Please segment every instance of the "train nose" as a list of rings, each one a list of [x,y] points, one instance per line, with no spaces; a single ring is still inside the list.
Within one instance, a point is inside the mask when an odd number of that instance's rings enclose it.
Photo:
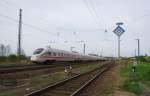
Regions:
[[[30,60],[32,61],[36,61],[37,60],[39,56],[35,55],[33,55]]]

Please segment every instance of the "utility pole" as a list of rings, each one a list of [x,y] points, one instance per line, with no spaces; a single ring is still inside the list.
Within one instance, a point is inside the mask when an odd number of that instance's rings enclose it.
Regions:
[[[100,53],[101,58],[103,55],[103,47]]]
[[[84,55],[85,54],[85,50],[86,44],[84,42],[83,51]]]
[[[118,36],[118,58],[120,58],[120,36]]]
[[[138,58],[140,55],[140,39],[136,39],[137,41],[138,53]]]
[[[136,48],[135,50],[135,58],[136,56]]]
[[[22,25],[22,9],[20,9],[19,12],[19,22],[18,35],[18,44],[17,55],[20,56],[21,54],[21,48],[22,50],[21,45],[21,39],[22,41],[21,37]]]

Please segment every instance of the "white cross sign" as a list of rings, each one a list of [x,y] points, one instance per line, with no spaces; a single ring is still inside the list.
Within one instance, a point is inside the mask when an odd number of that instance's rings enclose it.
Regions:
[[[121,36],[125,31],[122,27],[118,26],[117,27],[114,31],[113,31],[116,35]]]

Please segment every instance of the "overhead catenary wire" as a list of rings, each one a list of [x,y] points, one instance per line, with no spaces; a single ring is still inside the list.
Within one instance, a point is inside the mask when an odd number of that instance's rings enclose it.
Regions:
[[[105,34],[106,35],[107,35],[106,37],[105,35],[106,39],[103,41],[111,41],[107,39],[108,36],[109,35],[107,34],[106,33],[108,33],[108,31],[106,28],[103,27],[107,25],[103,22],[102,24],[102,18],[100,18],[99,13],[98,15],[97,8],[95,6],[94,1],[90,0],[83,0],[88,9],[89,12],[94,19],[96,24],[99,25],[97,26],[101,28],[97,28],[104,31],[101,31],[105,33]]]
[[[9,0],[9,2],[6,0],[0,0],[1,1],[5,3],[7,5],[17,9],[20,9],[20,7],[14,3],[13,4],[11,0],[11,4]]]
[[[16,9],[14,10],[19,10],[21,8],[17,3],[16,5],[13,1],[9,1],[9,2],[6,0],[0,0],[1,1],[5,3],[5,5],[8,5],[7,8],[11,7]],[[24,18],[31,19],[33,18],[31,17],[30,17],[25,14],[24,13]],[[38,19],[38,21],[47,22],[47,20],[45,20],[42,18],[43,19]],[[12,10],[12,9],[11,8],[11,10]]]
[[[103,27],[103,26],[101,22],[102,22],[100,19],[99,15],[98,14],[95,6],[91,0],[83,0],[85,4],[86,5],[89,12],[93,18],[94,18],[95,22],[98,26],[99,28],[101,25],[101,29],[104,30],[106,29],[104,28]]]
[[[53,34],[46,30],[40,28],[36,26],[26,23],[22,22],[22,24],[26,26],[39,31],[42,32],[53,35],[54,36],[58,38],[63,39],[61,40],[65,42],[62,43],[71,42],[75,42],[73,41],[64,39],[59,36],[56,35],[58,34]],[[20,21],[16,19],[6,15],[4,15],[0,13],[0,17],[3,17],[9,20],[13,21],[17,23]]]
[[[101,26],[103,26],[101,22],[103,21],[100,20],[100,16],[99,16],[95,6],[93,2],[91,1],[93,0],[88,0],[90,5],[91,5],[91,7],[93,11],[93,12],[95,15],[97,19],[98,24]]]
[[[50,33],[52,35],[57,37],[57,33],[56,35],[46,30],[40,28],[36,26],[26,23],[22,22],[22,24],[33,29],[37,30],[41,32]],[[0,13],[0,16],[13,21],[18,23],[20,21],[18,20],[6,15],[4,15]],[[60,38],[60,37],[59,36],[59,38]]]
[[[96,9],[92,7],[90,8],[90,3],[87,0],[85,0],[85,3],[86,3],[87,7],[90,12],[91,15],[93,15],[92,17],[96,18],[94,19],[96,23],[98,26],[101,26],[101,24],[99,23],[100,20],[97,19],[98,16],[98,14],[94,15],[94,13],[93,12],[95,12],[96,13],[96,11],[94,11],[92,12],[92,9]],[[10,1],[9,2],[7,0],[0,0],[3,1],[6,5],[8,5],[9,7],[13,7],[14,8],[20,9],[19,5],[15,4],[15,3],[13,3],[12,1],[11,2]],[[30,19],[30,17],[28,17],[28,16],[24,15],[24,18],[26,18],[26,17]],[[43,21],[43,17],[42,20],[44,23],[46,20]],[[32,27],[35,27],[35,26],[32,26]],[[27,25],[28,26],[28,25],[30,26],[29,24]],[[39,19],[41,21],[41,19]],[[41,29],[39,29],[40,31]],[[38,28],[35,28],[38,29]],[[94,5],[92,4],[92,5]],[[59,36],[57,35],[57,36]],[[103,30],[103,29],[102,29]],[[42,30],[43,31],[43,30]],[[56,33],[57,34],[57,33]],[[75,36],[75,35],[74,36]]]
[[[83,0],[92,18],[93,16],[94,19],[96,24],[99,26],[99,25],[95,17],[95,16],[92,11],[87,0]]]
[[[11,1],[11,3],[9,0],[9,2],[6,0],[0,0],[1,1],[2,1],[6,4],[4,5],[8,5],[7,8],[12,7],[13,9],[14,7],[16,11],[17,8],[19,10],[20,9],[19,5],[16,4]],[[46,30],[33,25],[26,23],[23,22],[23,26],[24,25],[28,27],[30,27],[37,30],[41,32],[50,33],[50,32]],[[58,33],[57,31],[56,33],[52,33],[50,34],[56,37],[60,37],[58,38],[65,39],[63,38],[62,37],[61,32]],[[3,16],[6,17],[8,19],[14,20],[13,21],[17,22],[19,21],[11,17],[9,18],[9,16]],[[45,21],[42,17],[42,19],[38,19],[38,21],[44,22],[44,23],[48,21],[46,19]],[[25,14],[24,13],[24,18],[31,19],[31,17],[30,17]],[[77,35],[72,34],[75,36]],[[48,24],[47,23],[47,25],[48,25]]]
[[[35,26],[26,23],[22,23],[24,25],[28,27],[30,27],[39,31],[41,31],[41,32],[46,32],[46,33],[49,33],[48,31],[42,29]],[[18,23],[18,24],[19,20],[13,18],[2,14],[0,14],[0,17],[4,17],[8,19]],[[68,42],[74,42],[69,40],[70,41],[61,38],[64,41],[64,40]],[[50,42],[50,43],[59,43],[55,41],[54,42]],[[55,34],[54,36],[56,36]],[[65,43],[65,42],[62,42]],[[59,37],[60,38],[60,37]]]

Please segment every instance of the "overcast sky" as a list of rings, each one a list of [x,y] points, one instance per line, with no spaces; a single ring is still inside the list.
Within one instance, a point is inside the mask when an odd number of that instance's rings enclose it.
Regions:
[[[117,36],[112,32],[116,27],[116,22],[122,22],[125,24],[122,26],[126,31],[121,37],[121,56],[133,56],[135,53],[135,49],[137,49],[137,41],[134,39],[138,38],[140,39],[141,47],[141,55],[146,53],[150,55],[150,43],[149,45],[150,37],[150,8],[149,3],[150,5],[150,0],[0,0],[0,43],[5,45],[9,44],[14,54],[16,51],[17,45],[18,23],[18,17],[20,7],[23,9],[22,18],[23,23],[22,28],[22,47],[25,51],[27,55],[31,55],[36,48],[46,47],[44,46],[50,45],[54,48],[68,50],[70,50],[70,47],[76,47],[72,49],[82,53],[83,47],[83,43],[78,41],[84,41],[86,44],[86,53],[94,53],[101,54],[105,56],[117,56]]]

